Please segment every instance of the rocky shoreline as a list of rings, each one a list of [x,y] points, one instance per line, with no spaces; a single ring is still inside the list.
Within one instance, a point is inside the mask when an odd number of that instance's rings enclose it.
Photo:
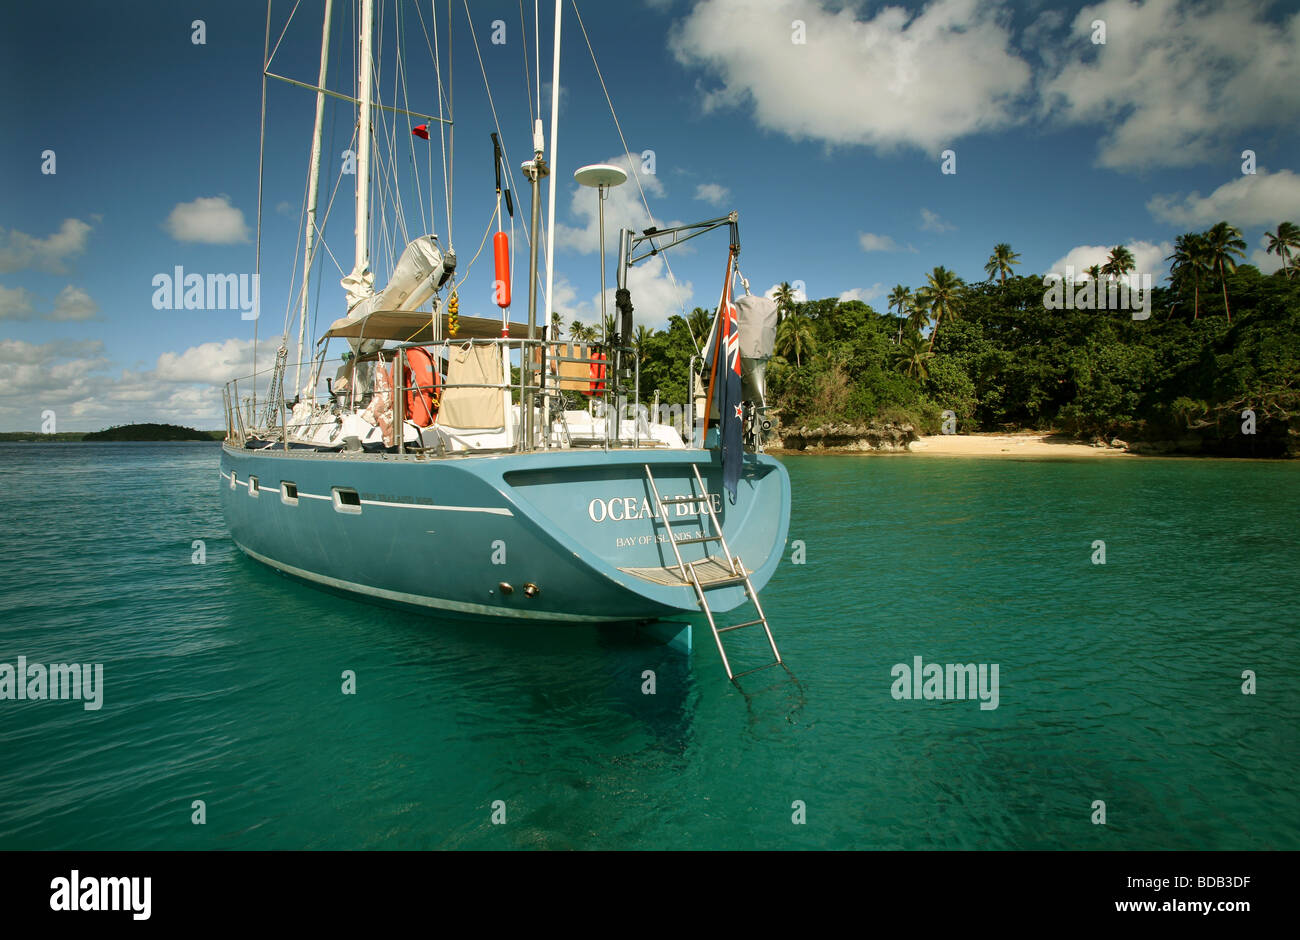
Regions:
[[[908,452],[911,444],[920,438],[911,424],[845,424],[812,427],[780,428],[776,433],[781,445],[770,450],[791,453],[901,453]]]
[[[1113,457],[1136,456],[1157,457],[1198,456],[1278,459],[1296,455],[1273,441],[1255,440],[1225,442],[1189,435],[1178,439],[1128,442],[1118,438],[1082,440],[1064,434],[1043,432],[983,433],[956,435],[920,435],[910,423],[836,424],[779,428],[768,451],[779,454],[822,454],[907,453],[946,456],[1000,456]]]

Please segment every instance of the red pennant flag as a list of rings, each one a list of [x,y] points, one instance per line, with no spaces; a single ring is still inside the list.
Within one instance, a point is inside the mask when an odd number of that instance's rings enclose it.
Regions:
[[[426,140],[430,140],[430,137],[427,124],[423,124],[412,128],[412,134]]]

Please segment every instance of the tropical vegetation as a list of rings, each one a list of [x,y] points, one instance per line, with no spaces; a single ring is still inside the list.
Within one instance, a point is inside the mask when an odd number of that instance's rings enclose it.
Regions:
[[[944,411],[956,415],[959,431],[1056,430],[1086,438],[1170,442],[1196,437],[1211,453],[1267,455],[1300,454],[1300,280],[1293,277],[1300,248],[1300,228],[1286,221],[1269,234],[1268,250],[1283,263],[1271,276],[1240,260],[1246,247],[1238,229],[1224,222],[1177,238],[1168,273],[1151,291],[1150,319],[1133,319],[1129,310],[1045,309],[1043,275],[1014,274],[1019,257],[1005,242],[996,246],[985,268],[986,279],[967,283],[948,267],[936,266],[918,286],[895,285],[879,312],[862,301],[828,299],[796,301],[790,291],[778,289],[781,312],[775,354],[768,367],[768,397],[782,426],[907,420],[924,432],[938,432]],[[643,396],[658,389],[661,402],[686,402],[686,364],[705,341],[712,312],[698,307],[685,317],[672,316],[666,329],[637,335]],[[1097,279],[1121,279],[1135,270],[1132,250],[1120,244],[1088,274]]]

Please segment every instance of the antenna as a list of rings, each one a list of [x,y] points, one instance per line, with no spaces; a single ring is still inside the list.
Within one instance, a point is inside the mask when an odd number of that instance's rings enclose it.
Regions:
[[[601,283],[601,312],[602,336],[607,343],[609,338],[605,335],[606,329],[605,246],[604,205],[608,189],[626,182],[628,174],[619,167],[606,164],[594,164],[579,168],[574,175],[575,179],[579,184],[597,189],[599,214]]]

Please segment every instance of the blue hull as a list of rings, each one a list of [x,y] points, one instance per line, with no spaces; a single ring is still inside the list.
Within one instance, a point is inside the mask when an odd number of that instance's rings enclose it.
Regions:
[[[305,581],[398,604],[467,615],[559,621],[607,622],[656,619],[699,610],[692,586],[654,581],[651,569],[677,565],[667,531],[682,539],[701,534],[697,515],[690,504],[666,505],[671,527],[658,517],[643,466],[649,463],[662,498],[695,494],[692,466],[699,467],[731,551],[743,559],[755,589],[761,591],[780,562],[788,530],[790,487],[787,471],[771,457],[747,455],[735,505],[724,494],[716,450],[574,450],[436,459],[386,454],[324,454],[224,447],[221,464],[220,498],[234,541],[248,556]],[[743,586],[726,586],[708,592],[714,611],[731,610],[746,601]],[[715,542],[679,546],[686,561],[722,555]],[[296,487],[296,503],[281,488],[286,481]],[[526,596],[526,584],[537,585],[535,596]]]

